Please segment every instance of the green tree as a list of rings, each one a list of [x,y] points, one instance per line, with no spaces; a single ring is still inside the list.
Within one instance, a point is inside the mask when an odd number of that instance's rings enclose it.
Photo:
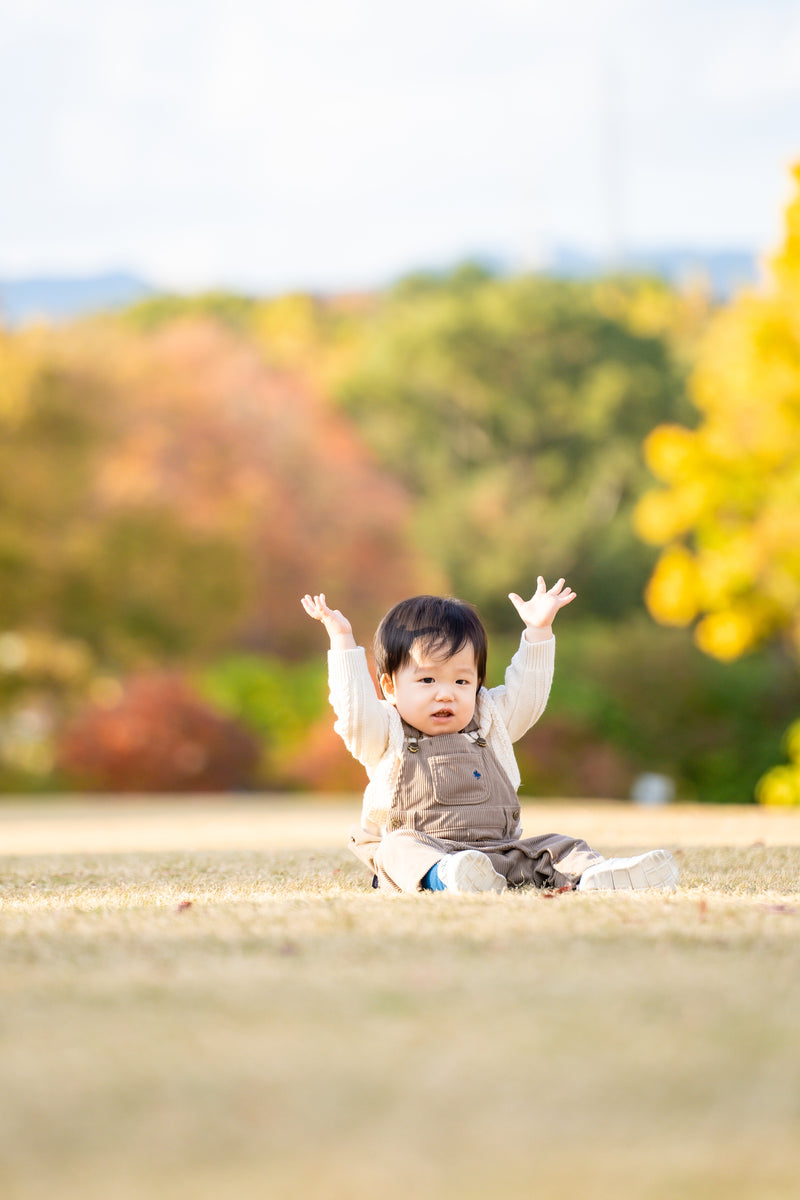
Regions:
[[[164,497],[146,497],[136,506],[113,503],[100,479],[127,433],[130,415],[124,410],[101,355],[84,345],[79,355],[72,346],[64,353],[58,335],[41,347],[41,359],[19,411],[0,443],[0,628],[48,630],[81,639],[98,658],[124,663],[159,655],[175,656],[229,634],[236,611],[241,610],[242,554],[214,530],[191,529]]]
[[[309,627],[298,600],[308,589],[328,588],[364,630],[372,627],[396,593],[395,578],[421,587],[425,571],[405,540],[409,503],[402,486],[379,470],[353,428],[299,368],[303,340],[288,336],[281,306],[258,312],[258,331],[248,329],[255,306],[223,297],[218,302],[231,319],[209,318],[200,299],[197,314],[156,307],[151,319],[101,318],[34,334],[0,334],[0,703],[15,746],[0,727],[0,760],[47,769],[46,740],[67,709],[90,698],[114,700],[121,676],[149,667],[198,667],[237,650],[295,660],[310,653]],[[310,332],[324,342],[325,319]],[[286,306],[297,326],[297,303]],[[25,740],[37,735],[35,755]]]
[[[616,305],[605,303],[596,286],[529,277],[496,280],[480,269],[462,269],[447,277],[416,276],[387,296],[373,318],[366,352],[359,368],[339,389],[340,401],[387,469],[402,481],[417,500],[412,535],[421,552],[440,563],[454,590],[475,601],[496,628],[510,624],[506,593],[526,585],[535,571],[549,578],[565,575],[596,614],[613,620],[637,603],[654,557],[633,535],[629,514],[647,479],[640,455],[641,440],[656,422],[689,414],[683,398],[683,367],[664,334],[641,329],[633,318],[636,297],[645,284],[622,283],[615,289]]]

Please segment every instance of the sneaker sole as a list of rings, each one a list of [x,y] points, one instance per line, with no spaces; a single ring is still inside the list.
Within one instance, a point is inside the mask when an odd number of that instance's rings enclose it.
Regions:
[[[486,855],[478,851],[465,851],[458,854],[450,870],[447,890],[457,893],[504,892],[507,887],[505,878],[494,870],[491,862]]]
[[[663,850],[656,850],[631,859],[612,859],[605,865],[592,872],[588,879],[581,878],[579,890],[675,890],[678,884],[679,872],[677,865],[670,854]]]

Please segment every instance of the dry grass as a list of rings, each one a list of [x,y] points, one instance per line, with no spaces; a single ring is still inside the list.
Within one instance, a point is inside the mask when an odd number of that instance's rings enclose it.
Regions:
[[[383,897],[372,892],[358,864],[340,846],[357,805],[204,803],[0,806],[0,1195],[3,1200],[209,1200],[213,1197],[395,1200],[429,1190],[444,1198],[526,1197],[539,1190],[638,1200],[788,1200],[800,1194],[800,813],[672,808],[651,812],[620,805],[528,806],[526,830],[575,832],[609,853],[665,844],[680,856],[683,886],[675,895],[546,895],[527,890],[496,897]]]

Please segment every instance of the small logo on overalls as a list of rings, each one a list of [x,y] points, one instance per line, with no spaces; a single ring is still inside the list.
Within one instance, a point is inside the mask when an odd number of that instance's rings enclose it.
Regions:
[[[477,770],[473,770],[473,774],[476,779],[480,779],[481,777],[481,773]]]

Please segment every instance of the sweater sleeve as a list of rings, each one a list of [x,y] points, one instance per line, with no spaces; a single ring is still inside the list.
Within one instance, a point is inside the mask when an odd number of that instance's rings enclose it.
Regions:
[[[389,732],[388,702],[378,699],[368,667],[364,647],[357,647],[349,650],[329,650],[328,655],[330,701],[337,717],[333,728],[342,738],[350,753],[371,772],[387,748]]]
[[[531,643],[526,640],[523,633],[519,647],[506,671],[504,684],[490,690],[490,694],[495,703],[512,742],[518,740],[539,719],[547,704],[554,672],[555,642],[554,636],[543,642]]]

